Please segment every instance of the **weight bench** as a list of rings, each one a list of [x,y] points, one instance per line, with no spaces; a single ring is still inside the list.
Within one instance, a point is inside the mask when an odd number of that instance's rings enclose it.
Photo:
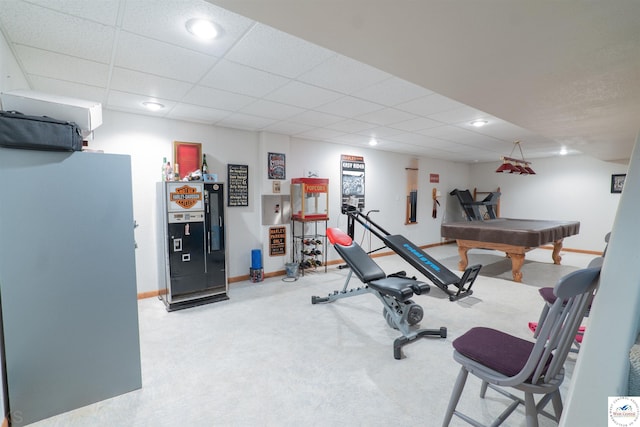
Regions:
[[[402,359],[402,347],[418,338],[429,336],[438,336],[445,339],[447,335],[446,326],[438,329],[416,329],[412,327],[421,321],[424,313],[422,307],[409,299],[414,295],[427,294],[430,290],[430,285],[404,276],[404,272],[387,276],[374,260],[355,242],[345,233],[337,228],[328,228],[327,237],[339,254],[350,268],[343,289],[332,293],[325,297],[312,296],[311,300],[312,304],[323,303],[329,303],[339,299],[367,293],[373,293],[383,304],[383,316],[389,326],[400,331],[403,335],[394,341],[394,359]],[[349,282],[354,272],[365,286],[348,289]]]
[[[349,235],[353,235],[353,226],[356,221],[377,237],[389,248],[410,264],[448,295],[450,301],[455,301],[473,294],[472,287],[481,269],[482,265],[475,265],[468,267],[460,277],[426,253],[420,248],[401,235],[392,235],[365,215],[361,213],[355,208],[344,204],[341,211],[348,216],[349,221],[348,226],[350,231]],[[449,289],[450,285],[455,286],[453,290]]]

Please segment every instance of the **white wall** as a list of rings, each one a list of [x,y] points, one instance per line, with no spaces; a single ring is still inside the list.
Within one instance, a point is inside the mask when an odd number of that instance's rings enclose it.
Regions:
[[[623,174],[627,172],[627,165],[618,163],[606,162],[582,155],[569,156],[541,159],[535,159],[533,166],[537,174],[526,176],[494,173],[495,169],[499,166],[499,162],[476,164],[470,167],[470,190],[477,186],[479,190],[492,191],[499,187],[501,191],[500,208],[502,217],[515,218],[564,220],[577,220],[581,222],[580,234],[565,239],[564,248],[598,251],[604,250],[604,235],[611,231],[621,195],[610,191],[612,174]]]
[[[285,161],[290,164],[289,151],[290,153],[290,138],[284,135],[262,132],[259,135],[260,140],[259,161],[259,170],[257,173],[256,183],[258,183],[258,191],[260,199],[262,195],[271,195],[278,194],[285,196],[290,195],[290,187],[288,183],[291,177],[290,171],[286,171],[286,180],[279,180],[281,187],[280,193],[273,193],[273,180],[268,179],[268,175],[267,160],[269,152],[285,154]],[[292,261],[291,228],[290,223],[283,218],[284,223],[278,226],[284,225],[286,229],[286,252],[284,256],[269,256],[269,230],[274,224],[262,226],[260,243],[254,248],[262,250],[263,266],[265,272],[282,272],[285,268],[285,264]],[[260,204],[258,210],[261,216],[263,207]],[[260,225],[263,217],[259,217]]]
[[[287,177],[302,177],[305,170],[317,170],[322,178],[329,178],[329,227],[338,227],[346,231],[347,227],[347,217],[341,214],[341,154],[363,156],[365,165],[365,213],[371,210],[380,210],[371,214],[371,219],[391,234],[403,234],[419,245],[440,242],[440,226],[444,211],[444,206],[438,210],[438,219],[431,218],[432,210],[431,190],[435,185],[444,195],[448,188],[464,185],[468,177],[468,166],[463,164],[420,158],[418,164],[419,173],[417,223],[405,226],[407,186],[407,173],[405,169],[411,165],[411,156],[362,147],[347,146],[293,138],[291,145],[291,152],[287,162]],[[355,224],[355,238],[366,250],[381,247],[380,241],[373,237],[369,247],[369,235],[362,226]],[[440,184],[429,184],[429,173],[440,173]],[[331,249],[329,253],[331,259],[340,259]],[[446,203],[445,197],[440,203]]]
[[[446,213],[448,221],[459,208],[457,199],[447,194],[454,188],[490,191],[500,186],[502,193],[501,210],[504,217],[581,220],[581,233],[565,240],[565,248],[600,251],[604,246],[603,237],[611,228],[620,195],[610,193],[611,173],[626,173],[626,166],[579,156],[536,160],[534,164],[538,174],[534,176],[515,176],[493,173],[497,164],[468,165],[425,158],[418,158],[419,174],[417,224],[405,225],[405,203],[407,183],[407,168],[411,163],[411,156],[362,147],[345,146],[272,134],[243,131],[104,110],[104,123],[96,132],[90,148],[131,155],[133,178],[134,214],[139,226],[136,230],[138,283],[139,293],[157,290],[155,210],[155,184],[161,177],[162,157],[172,158],[173,141],[201,142],[212,172],[217,173],[221,181],[226,181],[226,165],[230,163],[249,164],[249,207],[227,207],[228,271],[229,277],[242,277],[249,273],[251,249],[262,248],[265,273],[282,271],[291,258],[290,233],[285,257],[268,257],[268,226],[262,226],[261,194],[272,194],[271,180],[266,179],[266,155],[269,151],[286,153],[286,180],[282,182],[282,194],[289,194],[289,182],[291,178],[304,176],[305,171],[317,170],[321,177],[330,178],[329,225],[346,229],[347,219],[340,212],[340,158],[342,154],[363,156],[366,168],[366,211],[376,209],[381,212],[371,214],[372,219],[392,234],[403,234],[420,246],[440,242],[440,225]],[[369,245],[369,236],[359,224],[356,228],[356,239],[367,249],[375,249],[382,245],[374,238]],[[442,193],[437,219],[432,219],[431,191],[434,187]],[[429,183],[429,174],[438,174],[440,183]],[[329,249],[329,260],[337,260],[338,256]]]
[[[628,392],[629,352],[636,339],[640,326],[640,271],[637,267],[640,262],[640,253],[637,249],[640,238],[640,227],[638,227],[638,211],[640,207],[640,136],[636,142],[618,211],[616,215],[607,253],[600,277],[600,285],[592,306],[584,339],[573,374],[573,378],[566,401],[566,405],[560,425],[564,427],[595,425],[599,426],[620,424],[608,421],[608,397],[625,396]]]
[[[346,217],[340,213],[340,155],[347,154],[364,156],[366,168],[366,210],[379,209],[379,213],[372,214],[372,218],[389,232],[407,235],[418,245],[440,242],[440,224],[449,199],[447,192],[456,187],[465,187],[468,177],[468,165],[423,158],[419,159],[418,224],[405,225],[406,169],[410,164],[411,156],[382,151],[286,137],[282,135],[250,132],[156,118],[148,116],[103,110],[104,124],[97,129],[89,147],[111,153],[130,154],[132,164],[133,180],[134,214],[138,227],[135,232],[138,246],[136,253],[138,292],[157,291],[156,227],[155,223],[156,207],[155,184],[161,177],[162,158],[172,159],[173,141],[201,142],[212,173],[217,173],[220,181],[226,181],[226,165],[230,163],[249,164],[249,207],[227,207],[228,275],[233,278],[249,275],[251,249],[262,248],[265,273],[284,271],[284,263],[290,260],[290,233],[288,239],[288,253],[286,257],[268,257],[267,226],[262,226],[261,194],[272,194],[271,181],[266,178],[266,152],[282,152],[286,154],[287,178],[282,184],[282,194],[289,194],[289,179],[303,176],[306,170],[317,170],[321,176],[330,179],[330,226],[337,226],[346,230]],[[432,208],[431,189],[435,186],[443,195],[437,219],[431,217]],[[440,184],[428,184],[430,173],[440,174]],[[356,226],[356,237],[360,242],[364,234],[364,227]],[[328,253],[330,260],[338,260],[338,256],[331,249]],[[378,248],[380,244],[374,241],[370,248]]]
[[[202,149],[212,173],[217,173],[219,180],[226,181],[226,167],[227,163],[248,164],[251,181],[249,185],[249,207],[227,207],[227,245],[231,260],[228,264],[229,277],[247,275],[250,267],[250,248],[259,247],[261,241],[259,215],[259,189],[255,185],[260,169],[258,165],[258,137],[256,133],[169,120],[140,115],[103,110],[103,125],[95,131],[94,140],[90,142],[89,147],[111,153],[127,154],[131,156],[133,179],[134,214],[138,227],[135,232],[137,245],[136,256],[138,289],[140,293],[158,290],[155,219],[156,215],[156,184],[161,178],[162,158],[173,159],[173,141],[196,142],[202,143]]]

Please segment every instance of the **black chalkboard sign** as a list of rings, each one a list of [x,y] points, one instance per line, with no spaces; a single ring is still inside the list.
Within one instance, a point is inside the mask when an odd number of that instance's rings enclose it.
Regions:
[[[227,204],[229,207],[240,206],[248,206],[249,191],[248,180],[249,169],[248,165],[228,164],[227,171],[227,177],[228,189],[227,193],[228,197]]]

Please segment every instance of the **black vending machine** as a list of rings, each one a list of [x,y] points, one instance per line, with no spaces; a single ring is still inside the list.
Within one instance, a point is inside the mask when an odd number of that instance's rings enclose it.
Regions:
[[[158,182],[159,218],[158,224],[159,252],[159,296],[169,311],[228,299],[227,290],[224,203],[223,184],[186,181]]]

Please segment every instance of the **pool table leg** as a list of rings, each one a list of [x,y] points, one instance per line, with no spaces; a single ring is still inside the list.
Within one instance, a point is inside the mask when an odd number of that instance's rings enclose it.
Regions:
[[[511,259],[512,265],[512,277],[515,282],[522,282],[523,273],[520,271],[524,263],[525,257],[525,253],[507,253],[507,256]]]
[[[562,257],[560,256],[560,252],[562,248],[563,244],[563,239],[559,239],[561,240],[558,240],[553,243],[553,247],[552,258],[555,264],[559,265],[561,263]]]
[[[458,266],[459,270],[464,272],[468,264],[468,258],[467,253],[470,248],[460,244],[460,242],[458,242],[458,251],[460,259]]]

